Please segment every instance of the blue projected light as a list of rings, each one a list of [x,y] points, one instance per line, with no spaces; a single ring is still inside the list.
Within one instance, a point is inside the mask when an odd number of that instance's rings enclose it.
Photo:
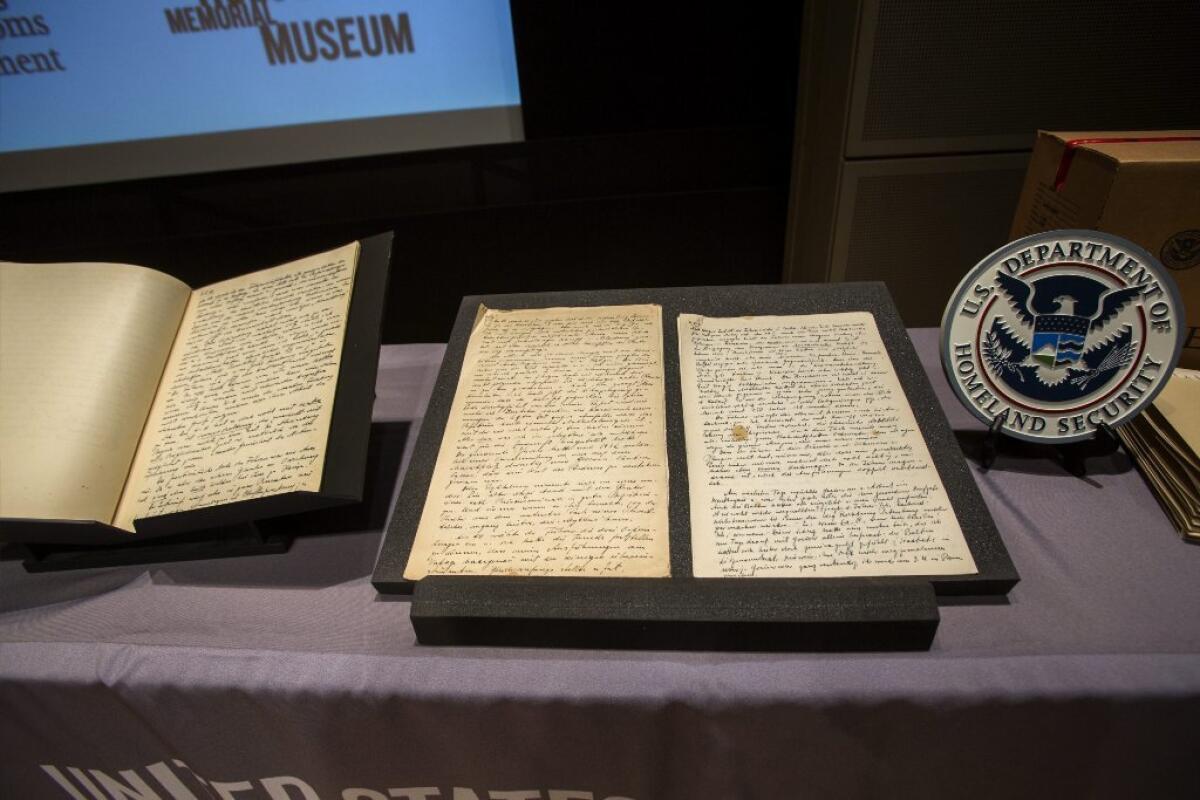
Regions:
[[[99,0],[65,3],[48,0],[0,0],[0,160],[4,168],[20,153],[213,134],[254,131],[259,135],[247,141],[261,164],[387,151],[517,140],[521,138],[520,97],[508,0]],[[294,154],[281,139],[276,152],[267,146],[261,130],[301,127],[356,120],[359,124],[343,131],[317,126],[326,141],[317,151],[308,141]],[[383,133],[362,124],[373,119],[389,121]],[[412,135],[397,125],[405,116],[416,120]],[[199,169],[218,168],[207,155]],[[167,171],[193,171],[188,165],[176,165]]]

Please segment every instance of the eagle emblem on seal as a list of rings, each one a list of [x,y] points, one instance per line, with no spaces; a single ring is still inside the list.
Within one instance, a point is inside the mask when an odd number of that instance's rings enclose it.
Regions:
[[[993,430],[1024,441],[1066,443],[1089,440],[1102,428],[1115,428],[1140,413],[1157,396],[1173,370],[1189,330],[1179,291],[1170,272],[1140,245],[1109,233],[1077,229],[1038,232],[1015,240],[989,253],[964,275],[948,301],[941,324],[941,362],[952,390],[970,413]]]
[[[1141,292],[1139,287],[1112,289],[1098,280],[1078,275],[1057,274],[1029,281],[998,271],[997,284],[1014,312],[1013,317],[997,316],[983,341],[981,351],[990,372],[1013,389],[1035,399],[1054,402],[1075,400],[1105,385],[1134,358],[1137,346],[1130,324],[1104,331]]]

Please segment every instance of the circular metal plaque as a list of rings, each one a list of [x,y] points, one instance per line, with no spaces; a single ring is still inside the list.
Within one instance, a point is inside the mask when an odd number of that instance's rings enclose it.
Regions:
[[[941,321],[942,362],[949,382],[964,405],[986,425],[1003,416],[1002,432],[1027,441],[1071,442],[1090,438],[1101,423],[1115,427],[1135,415],[1159,392],[1177,362],[1184,337],[1184,314],[1178,290],[1168,271],[1148,251],[1118,236],[1087,230],[1055,230],[1018,239],[988,255],[966,275],[953,294]]]

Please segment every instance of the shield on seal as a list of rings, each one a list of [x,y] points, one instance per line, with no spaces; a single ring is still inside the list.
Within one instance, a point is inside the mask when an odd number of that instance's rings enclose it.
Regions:
[[[1054,314],[1041,314],[1036,317],[1033,334],[1031,355],[1033,359],[1049,367],[1056,367],[1076,363],[1082,354],[1090,322],[1088,317],[1074,315]]]

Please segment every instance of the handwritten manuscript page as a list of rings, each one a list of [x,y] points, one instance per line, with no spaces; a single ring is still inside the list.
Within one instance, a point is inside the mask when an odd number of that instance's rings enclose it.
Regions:
[[[976,573],[976,567],[871,314],[858,312],[826,315],[715,318],[684,314],[678,319],[685,434],[688,457],[694,575],[698,577],[827,577]]]
[[[198,289],[192,294],[113,524],[131,530],[136,519],[297,491],[320,490],[325,453],[358,252],[356,243],[328,252]]]
[[[187,285],[167,275],[142,267],[114,264],[0,264],[0,517],[111,521],[191,291]]]
[[[463,367],[405,576],[413,581],[430,574],[622,577],[660,577],[669,575],[664,380],[661,307],[653,305],[513,310],[482,309],[465,354]]]

